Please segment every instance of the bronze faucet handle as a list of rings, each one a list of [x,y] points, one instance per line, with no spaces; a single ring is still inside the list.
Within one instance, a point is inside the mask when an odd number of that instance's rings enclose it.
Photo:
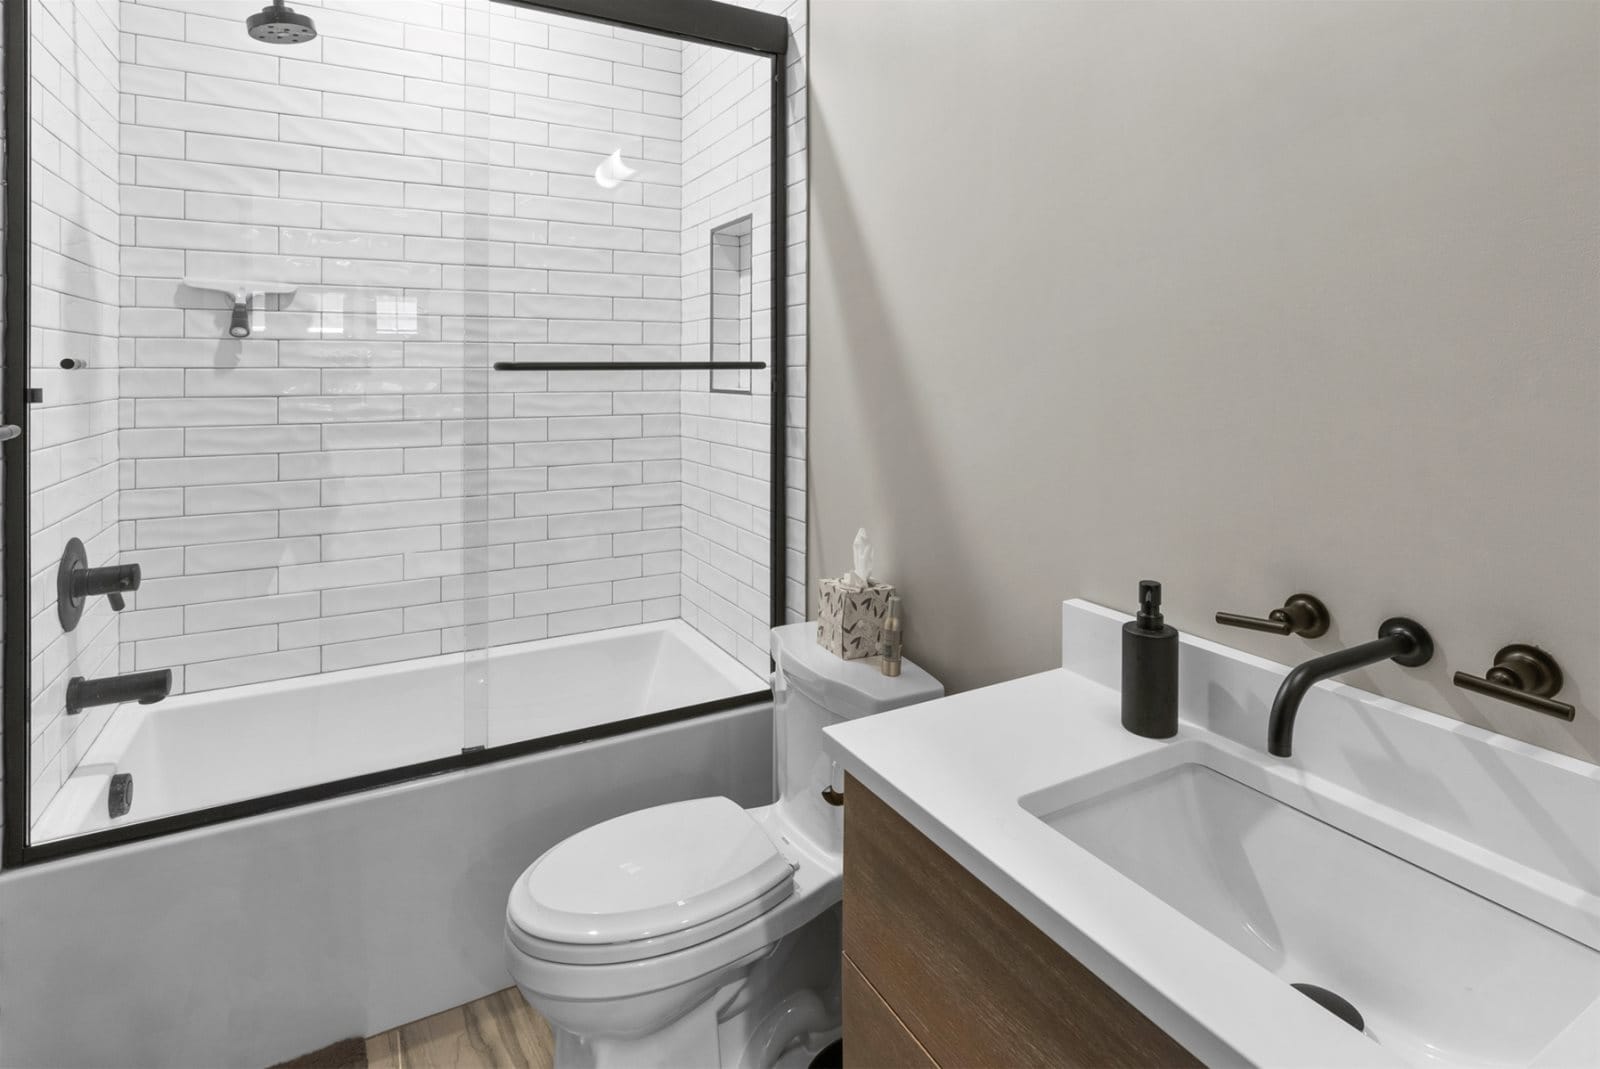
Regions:
[[[1481,678],[1458,670],[1452,678],[1456,686],[1568,721],[1575,720],[1575,706],[1553,699],[1565,683],[1562,672],[1552,655],[1531,645],[1517,643],[1506,646],[1496,653],[1493,666]]]
[[[1215,613],[1216,622],[1220,624],[1281,635],[1296,635],[1306,638],[1318,638],[1329,630],[1330,616],[1322,601],[1311,594],[1299,593],[1288,598],[1282,608],[1272,610],[1265,618],[1261,618],[1226,612]]]

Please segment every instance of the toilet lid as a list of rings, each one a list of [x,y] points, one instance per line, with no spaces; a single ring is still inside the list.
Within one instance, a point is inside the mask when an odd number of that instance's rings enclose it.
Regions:
[[[522,931],[549,943],[611,944],[650,939],[707,923],[763,897],[771,901],[776,888],[792,883],[793,864],[783,857],[760,826],[731,799],[719,797],[689,800],[632,812],[580,831],[544,853],[518,880],[508,904],[508,920]]]
[[[582,965],[598,965],[636,962],[669,954],[715,940],[761,917],[793,894],[793,881],[785,881],[755,899],[705,923],[645,939],[606,944],[587,944],[547,940],[522,931],[514,921],[507,926],[507,940],[521,953],[542,961]]]

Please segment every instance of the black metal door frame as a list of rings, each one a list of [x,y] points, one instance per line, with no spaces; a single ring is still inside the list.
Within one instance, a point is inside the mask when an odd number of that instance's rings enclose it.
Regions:
[[[710,715],[772,696],[765,690],[533,740],[503,745],[39,844],[29,843],[31,655],[29,457],[31,244],[30,7],[33,0],[5,0],[3,19],[5,181],[3,379],[0,390],[5,421],[20,428],[20,435],[2,444],[4,567],[3,704],[3,841],[0,864],[10,869],[258,815],[318,801]],[[784,623],[786,577],[787,219],[787,19],[714,0],[494,0],[767,57],[771,66],[771,237],[772,245],[771,374],[770,625]]]

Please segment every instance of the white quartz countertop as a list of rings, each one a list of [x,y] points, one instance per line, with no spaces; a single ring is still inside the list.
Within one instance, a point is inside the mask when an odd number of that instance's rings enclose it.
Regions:
[[[1407,1065],[1397,1054],[1353,1030],[1284,982],[1021,807],[1019,797],[1191,738],[1238,750],[1241,744],[1209,730],[1186,710],[1176,740],[1147,740],[1121,729],[1118,691],[1090,677],[1107,673],[1059,669],[829,728],[827,746],[840,765],[1153,1021],[1209,1065],[1304,1067]],[[1100,653],[1114,648],[1096,633]]]
[[[829,728],[830,750],[848,771],[1116,991],[1208,1065],[1252,1064],[1273,1067],[1394,1066],[1403,1064],[1021,807],[1018,797],[1166,745],[1122,730],[1118,692],[1063,670],[1056,670]],[[1182,723],[1178,739],[1196,730]]]

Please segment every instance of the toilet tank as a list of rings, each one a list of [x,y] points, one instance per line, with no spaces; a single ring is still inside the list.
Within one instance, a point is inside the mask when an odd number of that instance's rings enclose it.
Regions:
[[[898,677],[883,676],[876,658],[844,661],[816,643],[816,622],[804,622],[772,629],[771,648],[774,661],[774,738],[779,817],[820,851],[837,858],[842,852],[842,809],[825,801],[822,794],[830,785],[843,788],[823,745],[823,729],[830,725],[944,696],[942,684],[907,658]]]

